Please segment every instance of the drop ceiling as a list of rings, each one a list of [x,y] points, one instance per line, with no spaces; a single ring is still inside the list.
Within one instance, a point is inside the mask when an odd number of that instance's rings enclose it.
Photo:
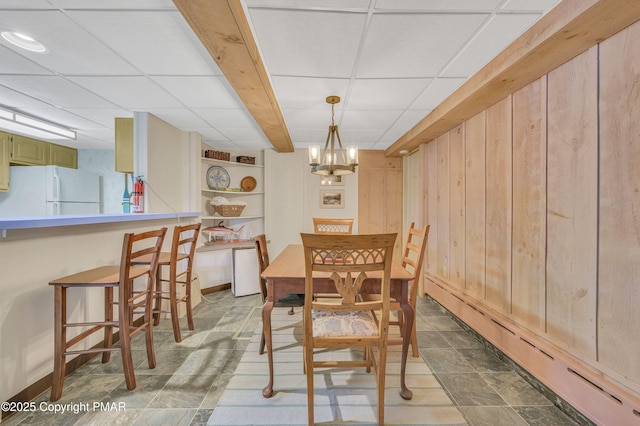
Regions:
[[[334,116],[344,143],[366,149],[385,149],[390,146],[526,29],[557,4],[558,0],[248,0],[241,3],[294,148],[324,143],[332,113],[324,98],[332,94],[342,98]],[[203,45],[171,0],[0,0],[0,31],[15,31],[34,37],[49,49],[43,54],[26,52],[0,39],[0,105],[72,128],[79,136],[68,145],[82,149],[113,149],[115,117],[132,117],[135,111],[151,113],[182,130],[201,133],[205,142],[219,149],[263,149],[272,145]]]

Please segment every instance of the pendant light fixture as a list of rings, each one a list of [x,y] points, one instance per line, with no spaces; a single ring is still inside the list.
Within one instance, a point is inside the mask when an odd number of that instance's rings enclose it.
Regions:
[[[340,97],[336,96],[330,96],[326,98],[326,102],[331,105],[332,116],[331,123],[324,147],[321,153],[320,147],[316,145],[309,147],[309,163],[312,173],[324,176],[336,176],[348,174],[355,172],[355,168],[358,164],[358,148],[355,146],[350,146],[345,150],[342,145],[338,130],[338,126],[334,124],[334,105],[340,102]],[[335,142],[337,138],[338,147],[336,147]]]

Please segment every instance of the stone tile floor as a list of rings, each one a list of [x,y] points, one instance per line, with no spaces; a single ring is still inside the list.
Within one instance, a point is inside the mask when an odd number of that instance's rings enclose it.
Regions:
[[[170,321],[164,318],[154,330],[157,364],[155,369],[148,369],[143,335],[135,336],[133,343],[137,388],[130,392],[125,387],[120,355],[115,352],[109,363],[103,365],[98,357],[66,378],[59,407],[66,405],[66,413],[49,413],[49,391],[35,399],[36,406],[44,408],[31,413],[18,413],[4,420],[2,425],[57,425],[116,424],[151,425],[160,424],[183,425],[205,425],[232,375],[243,353],[260,322],[260,299],[258,295],[235,298],[229,290],[207,295],[194,310],[195,331],[187,331],[186,320],[182,320],[183,341],[179,344],[174,341]],[[442,308],[430,299],[419,299],[417,310],[418,341],[421,354],[451,399],[470,425],[573,425],[590,423],[579,415],[567,416],[553,403],[557,398],[544,389],[538,390],[517,373],[518,367],[481,342],[474,334],[449,316]],[[93,404],[101,402],[103,407],[93,410]]]

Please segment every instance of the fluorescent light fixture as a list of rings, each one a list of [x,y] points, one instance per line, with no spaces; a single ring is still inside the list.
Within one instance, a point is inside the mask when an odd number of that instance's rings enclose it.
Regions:
[[[53,123],[47,122],[43,120],[12,111],[4,108],[0,108],[0,128],[8,131],[17,133],[32,137],[48,139],[76,139],[76,132]]]
[[[32,38],[26,35],[20,33],[8,31],[4,31],[0,33],[3,38],[12,44],[23,49],[33,52],[38,53],[43,53],[47,52],[47,48],[43,44]]]

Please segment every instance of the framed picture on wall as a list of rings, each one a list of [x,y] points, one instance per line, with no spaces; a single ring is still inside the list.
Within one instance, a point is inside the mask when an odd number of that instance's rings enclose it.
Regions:
[[[320,190],[320,208],[326,209],[331,208],[344,208],[344,190]]]
[[[331,175],[327,176],[320,176],[320,182],[321,186],[344,186],[344,182],[342,176],[340,175]]]

